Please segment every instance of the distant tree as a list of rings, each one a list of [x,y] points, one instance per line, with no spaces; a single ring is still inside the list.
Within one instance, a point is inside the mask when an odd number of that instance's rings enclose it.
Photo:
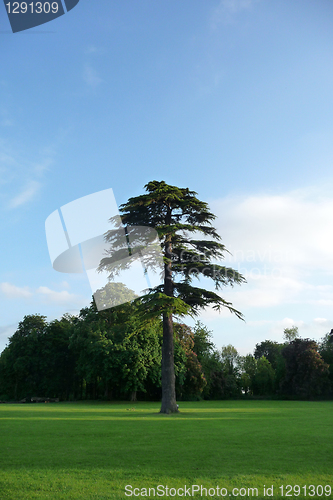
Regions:
[[[173,316],[180,317],[190,314],[195,315],[201,309],[211,305],[218,310],[225,307],[242,320],[242,314],[216,292],[192,286],[193,279],[207,277],[212,279],[217,291],[224,286],[244,283],[245,279],[241,274],[230,268],[218,265],[215,262],[224,258],[225,247],[220,241],[220,237],[211,223],[216,217],[209,210],[207,203],[200,201],[193,190],[169,185],[164,182],[152,181],[145,186],[146,194],[132,198],[120,207],[121,223],[118,217],[113,217],[112,221],[121,229],[118,235],[113,229],[106,234],[106,239],[112,246],[109,257],[102,259],[99,267],[100,271],[108,270],[112,279],[119,270],[131,265],[131,258],[124,261],[123,257],[126,252],[121,224],[125,225],[133,259],[143,250],[143,225],[157,230],[164,259],[164,279],[162,284],[150,290],[148,294],[139,299],[142,306],[143,317],[163,317],[162,376],[162,398],[161,413],[177,412],[175,384]],[[156,261],[141,253],[146,268],[155,267]],[[197,235],[202,235],[204,239],[199,240]]]
[[[28,315],[19,323],[16,331],[9,339],[9,343],[4,355],[6,363],[7,375],[9,382],[7,390],[11,399],[17,400],[29,396],[36,396],[40,389],[40,382],[42,378],[43,370],[43,342],[47,327],[46,317],[41,315],[36,314],[34,315]]]
[[[274,369],[276,369],[278,364],[279,357],[281,357],[281,351],[285,346],[284,344],[280,344],[274,341],[266,340],[256,344],[254,352],[254,357],[259,360],[263,356],[268,360]]]
[[[70,340],[70,348],[75,353],[76,365],[75,373],[78,381],[79,389],[78,399],[97,399],[100,391],[103,386],[104,394],[108,395],[109,382],[113,377],[112,368],[113,364],[112,353],[113,342],[109,337],[107,325],[103,318],[99,316],[93,304],[81,310],[75,322],[73,333]]]
[[[174,326],[176,341],[176,345],[178,342],[185,355],[185,367],[184,376],[182,377],[181,384],[178,384],[179,388],[178,391],[183,399],[199,399],[206,384],[207,384],[203,370],[197,355],[194,351],[195,344],[193,331],[190,327],[184,324],[176,323]]]
[[[42,354],[40,360],[42,372],[39,384],[40,388],[40,396],[45,397],[59,398],[67,401],[74,396],[75,386],[75,359],[74,354],[69,347],[70,342],[70,338],[73,332],[73,325],[76,317],[66,314],[61,319],[52,321],[47,325],[42,344]]]
[[[1,379],[5,382],[5,387],[0,392],[5,392],[9,398],[17,400],[27,397],[35,396],[46,397],[55,397],[66,399],[74,392],[74,381],[75,359],[69,348],[69,341],[72,331],[72,319],[69,315],[47,324],[45,315],[27,315],[20,323],[16,331],[9,340],[9,345],[1,355],[0,360],[2,375]]]
[[[253,394],[258,395],[264,396],[265,395],[269,395],[273,393],[274,384],[275,380],[275,372],[269,361],[263,355],[257,362],[256,370],[253,381]]]
[[[257,360],[250,354],[249,354],[241,358],[240,362],[241,374],[241,382],[242,388],[245,394],[252,394],[253,390],[254,380],[257,369]]]
[[[284,339],[288,342],[292,342],[293,341],[297,338],[299,337],[298,328],[297,326],[293,326],[293,327],[284,329],[284,336],[283,334]]]
[[[153,378],[156,385],[160,385],[160,372],[154,368],[160,365],[161,359],[159,333],[160,321],[152,321],[148,324],[141,324],[135,312],[137,305],[130,303],[125,303],[114,308],[98,312],[94,301],[90,307],[81,310],[71,340],[71,346],[75,350],[77,358],[77,371],[80,378],[87,383],[87,396],[94,399],[103,391],[104,397],[110,398],[112,394],[122,398],[129,397],[132,401],[136,400],[138,391],[145,392],[145,383],[148,378]]]
[[[331,353],[331,351],[333,355],[333,330],[331,330],[331,332],[326,334],[320,342],[319,345],[319,350],[320,354],[325,353],[323,352]]]
[[[45,333],[47,327],[46,316],[37,314],[30,315],[24,316],[24,318],[20,323],[19,321],[18,327],[16,331],[10,339],[9,344],[10,345],[20,338],[27,338],[33,336],[37,338],[41,338]]]
[[[214,374],[222,370],[220,355],[212,341],[212,333],[201,321],[197,321],[192,329],[193,333],[194,343],[193,349],[202,368],[206,383],[202,393],[202,397],[208,399],[212,398],[212,378],[216,379]]]
[[[329,366],[329,376],[331,384],[331,391],[333,388],[333,330],[331,330],[331,332],[326,334],[322,340],[319,345],[319,352],[323,359]]]
[[[223,366],[221,360],[221,354],[217,349],[213,349],[210,353],[206,355],[202,363],[205,379],[207,383],[203,390],[202,395],[203,399],[214,399],[216,400],[225,398],[225,376],[223,370]]]
[[[285,376],[285,359],[282,355],[282,351],[286,344],[281,344],[270,340],[266,340],[262,342],[257,344],[254,351],[254,356],[257,360],[264,356],[270,363],[275,373],[274,382],[274,393],[278,392],[280,388],[282,381]]]
[[[212,332],[208,330],[208,329],[201,321],[197,321],[193,329],[192,328],[194,344],[193,350],[196,354],[200,363],[204,365],[206,361],[210,356],[214,350],[215,346],[211,339],[212,339]]]
[[[5,401],[9,400],[14,399],[14,375],[12,365],[12,361],[13,361],[11,357],[9,348],[7,347],[0,353],[0,399]]]
[[[326,393],[329,388],[329,368],[327,363],[323,359],[318,351],[318,345],[314,340],[306,339],[296,339],[283,349],[282,353],[286,361],[286,374],[282,389],[284,393],[296,395],[307,398],[319,396]]]
[[[241,358],[236,348],[230,344],[222,347],[221,352],[221,357],[222,369],[224,377],[224,387],[223,391],[226,398],[238,397],[241,393],[240,366],[241,362]]]
[[[239,370],[240,361],[241,359],[236,348],[230,344],[222,347],[221,352],[221,359],[222,363],[225,373],[230,374],[230,375],[237,374]]]

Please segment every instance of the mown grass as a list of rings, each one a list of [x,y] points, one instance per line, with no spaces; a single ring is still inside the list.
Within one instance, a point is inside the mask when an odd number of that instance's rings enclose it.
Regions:
[[[131,485],[137,488],[155,488],[159,485],[177,488],[199,484],[206,488],[227,487],[229,499],[233,488],[258,488],[259,498],[281,498],[279,485],[331,485],[333,491],[333,402],[234,401],[216,402],[181,403],[181,413],[169,416],[159,415],[159,403],[73,403],[22,405],[0,405],[0,500],[77,500],[134,498],[125,495],[125,485]],[[274,486],[274,497],[263,496],[263,486]],[[217,494],[206,498],[223,498]],[[311,496],[305,498],[319,498],[319,495]]]

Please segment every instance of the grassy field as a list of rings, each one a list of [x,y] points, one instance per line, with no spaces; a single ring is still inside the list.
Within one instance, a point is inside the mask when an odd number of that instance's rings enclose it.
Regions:
[[[256,491],[247,488],[258,488],[258,498],[296,498],[297,485],[301,487],[299,498],[333,498],[328,489],[313,488],[309,485],[333,486],[333,402],[239,401],[181,403],[181,414],[167,416],[158,414],[159,403],[66,403],[23,405],[0,405],[0,500],[30,500],[34,499],[73,500],[140,498],[133,493],[145,493],[145,487],[150,498],[183,498],[181,493],[195,493],[195,498],[200,498],[201,492],[192,491],[192,485],[203,486],[202,498],[254,498]],[[296,486],[289,496],[287,485]],[[269,489],[273,485],[273,497]],[[284,486],[283,497],[280,486]]]

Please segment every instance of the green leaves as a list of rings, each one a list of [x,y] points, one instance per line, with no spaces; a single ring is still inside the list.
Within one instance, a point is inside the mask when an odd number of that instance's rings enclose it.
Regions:
[[[166,184],[164,181],[151,181],[145,186],[147,194],[131,198],[120,207],[122,224],[127,228],[130,245],[130,257],[128,253],[129,249],[120,244],[120,238],[116,231],[110,231],[105,235],[106,241],[112,244],[112,255],[103,259],[100,264],[100,270],[108,270],[112,280],[124,266],[129,268],[133,258],[147,246],[148,228],[155,228],[159,238],[159,249],[164,255],[164,281],[158,286],[151,290],[147,296],[141,300],[140,310],[145,307],[145,317],[148,318],[165,313],[181,316],[188,314],[195,315],[203,308],[211,306],[218,310],[225,306],[239,318],[244,319],[242,314],[216,292],[193,286],[192,282],[201,278],[211,278],[217,291],[225,286],[246,283],[245,278],[236,270],[218,264],[228,252],[212,224],[216,216],[209,211],[208,204],[199,200],[196,196],[196,192]],[[142,260],[146,269],[153,268],[156,272],[157,249],[151,248],[143,255]],[[200,234],[213,239],[197,239]],[[147,235],[143,234],[141,228],[147,226]],[[120,224],[119,218],[112,218],[112,222]],[[124,259],[117,267],[115,261]],[[191,239],[190,234],[196,235]]]
[[[146,322],[164,314],[171,314],[176,316],[183,317],[192,313],[192,307],[180,298],[175,297],[171,297],[159,291],[153,291],[152,292],[138,299],[137,298],[138,314],[141,321]]]

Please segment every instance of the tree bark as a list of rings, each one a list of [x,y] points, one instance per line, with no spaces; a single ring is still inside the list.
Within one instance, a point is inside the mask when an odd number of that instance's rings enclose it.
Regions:
[[[175,381],[174,362],[174,348],[173,325],[173,321],[172,314],[163,313],[163,334],[162,357],[162,401],[160,413],[166,413],[166,414],[179,412],[176,401]],[[165,272],[164,279],[164,293],[172,298],[173,294],[172,267],[171,261],[172,255],[171,234],[166,238],[165,247],[165,255],[169,260],[164,267]],[[171,209],[169,209],[166,222],[170,225],[171,217]]]
[[[160,413],[166,413],[166,414],[179,412],[176,401],[174,364],[174,353],[173,330],[173,326],[172,315],[163,314],[163,334],[162,357],[162,403]]]

